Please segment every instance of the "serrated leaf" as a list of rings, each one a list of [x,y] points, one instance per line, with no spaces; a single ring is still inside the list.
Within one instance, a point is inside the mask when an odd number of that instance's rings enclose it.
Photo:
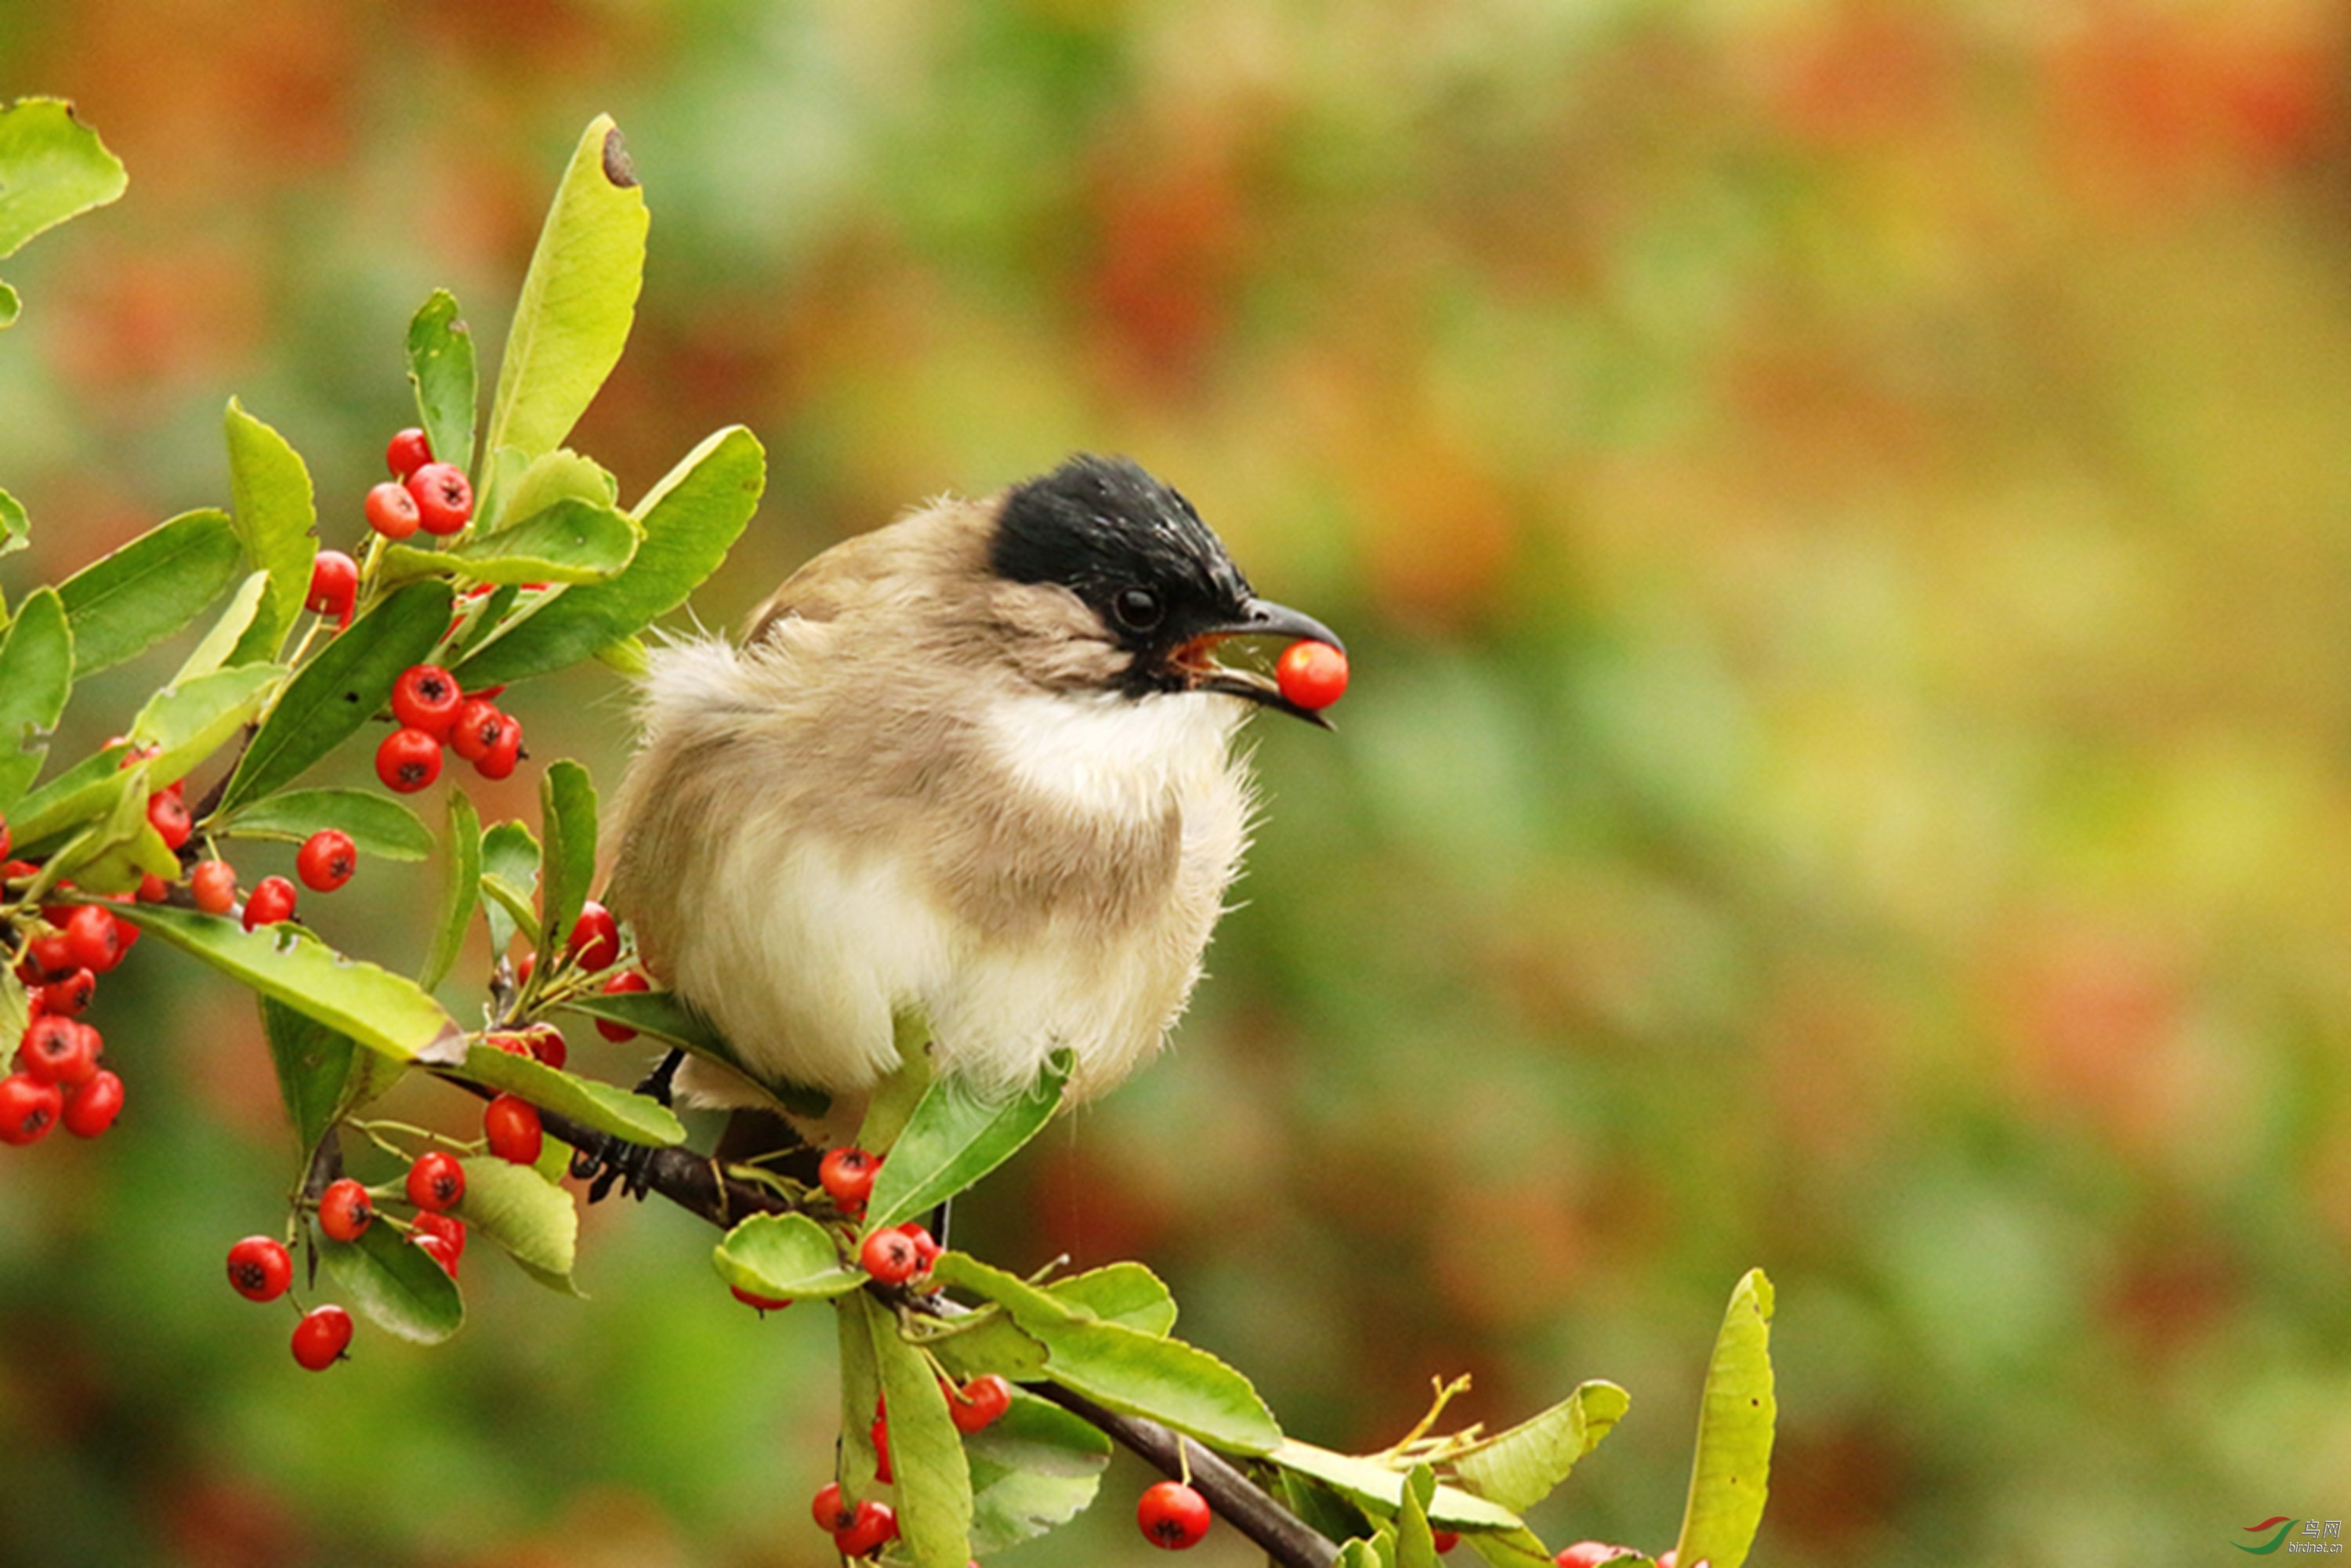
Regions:
[[[531,261],[504,349],[486,444],[491,452],[511,445],[531,459],[558,446],[591,401],[623,349],[642,281],[647,215],[643,196],[629,167],[618,129],[609,116],[599,116],[586,130],[559,185]]]
[[[413,862],[424,860],[433,848],[433,834],[410,810],[392,799],[363,790],[337,788],[282,791],[247,804],[216,824],[214,831],[225,837],[300,843],[322,830],[334,829],[348,834],[363,858]],[[452,791],[451,800],[464,799],[461,791]]]
[[[77,680],[122,663],[180,630],[218,597],[235,575],[241,550],[228,516],[216,509],[183,513],[77,572],[57,588],[73,631]]]
[[[536,837],[519,821],[504,821],[491,827],[484,836],[481,853],[482,890],[493,898],[486,909],[494,954],[506,954],[518,924],[530,931],[533,948],[537,946],[537,921],[533,894],[538,882],[540,850]]]
[[[353,1062],[360,1050],[347,1037],[266,996],[258,998],[265,1031],[281,1095],[297,1145],[297,1170],[306,1170],[350,1091]]]
[[[1770,1324],[1774,1307],[1773,1289],[1761,1270],[1753,1270],[1737,1286],[1719,1333],[1704,1386],[1697,1447],[1686,1514],[1677,1545],[1677,1561],[1694,1564],[1703,1560],[1716,1568],[1739,1568],[1747,1557],[1762,1516],[1776,1418],[1774,1380],[1769,1355]]]
[[[554,1069],[529,1058],[476,1043],[452,1071],[452,1075],[526,1099],[541,1109],[633,1143],[654,1146],[671,1146],[684,1142],[684,1131],[673,1112],[651,1098]]]
[[[1257,1455],[1272,1453],[1283,1439],[1270,1414],[1245,1377],[1204,1350],[1102,1321],[1033,1285],[954,1250],[940,1256],[933,1271],[939,1283],[961,1287],[1005,1307],[1022,1332],[1046,1347],[1049,1375],[1063,1385],[1115,1410],[1147,1416],[1226,1451]]]
[[[312,482],[302,459],[277,431],[250,415],[232,397],[227,405],[225,423],[229,458],[234,528],[249,566],[269,573],[269,588],[230,656],[230,664],[275,660],[305,603],[316,553],[316,512]]]
[[[541,859],[540,900],[542,929],[538,943],[538,963],[551,974],[563,955],[566,944],[584,907],[596,868],[598,831],[598,800],[589,774],[576,762],[567,758],[550,764],[541,780]]]
[[[129,734],[134,744],[160,748],[149,766],[152,779],[167,783],[182,779],[249,722],[287,672],[272,664],[253,664],[196,676],[156,692],[134,719]]]
[[[762,1214],[737,1224],[714,1249],[714,1268],[731,1285],[767,1298],[791,1300],[831,1297],[860,1288],[867,1280],[862,1271],[843,1263],[833,1237],[810,1218],[799,1214]]]
[[[963,1448],[937,1379],[927,1360],[901,1336],[895,1317],[859,1293],[870,1304],[863,1315],[872,1341],[881,1389],[886,1401],[893,1490],[902,1541],[915,1568],[965,1568],[971,1557],[972,1486]]]
[[[1402,1505],[1403,1474],[1370,1459],[1339,1453],[1291,1438],[1285,1438],[1268,1456],[1274,1464],[1309,1476],[1331,1487],[1353,1502],[1381,1516],[1393,1516]],[[1516,1512],[1458,1489],[1439,1485],[1428,1505],[1428,1516],[1437,1526],[1461,1531],[1513,1531],[1524,1528]]]
[[[477,811],[463,790],[451,790],[447,796],[447,842],[449,856],[434,936],[420,975],[420,984],[428,990],[435,988],[447,975],[462,949],[464,939],[480,898],[482,844]]]
[[[1623,1388],[1603,1380],[1582,1384],[1567,1399],[1461,1453],[1451,1464],[1452,1472],[1468,1490],[1520,1513],[1535,1505],[1568,1478],[1577,1461],[1591,1451],[1625,1413],[1630,1400]]]
[[[27,596],[0,638],[0,813],[13,813],[40,768],[51,735],[64,710],[73,681],[74,657],[71,632],[62,601],[55,591],[44,586]],[[19,841],[30,841],[20,821],[16,825]]]
[[[869,1226],[880,1229],[927,1212],[973,1185],[1012,1155],[1049,1122],[1058,1106],[1074,1059],[1064,1048],[1053,1052],[1035,1086],[1006,1101],[989,1101],[958,1074],[935,1078],[892,1147],[875,1182],[869,1204]]]
[[[496,1243],[537,1279],[567,1281],[575,1268],[578,1215],[572,1197],[532,1169],[488,1155],[461,1159],[466,1178],[465,1193],[455,1211],[475,1232]]]
[[[446,289],[434,291],[413,318],[406,336],[406,351],[421,423],[434,457],[471,473],[478,393],[475,346],[453,297]]]
[[[445,583],[419,583],[395,591],[340,632],[297,673],[262,724],[226,785],[218,815],[284,788],[360,729],[386,704],[399,674],[429,656],[447,627],[452,597]]]
[[[10,255],[41,231],[118,198],[127,185],[127,174],[120,162],[106,148],[95,131],[76,119],[70,101],[58,98],[27,97],[0,110],[0,258]]]
[[[461,1060],[465,1037],[433,998],[404,977],[336,952],[293,927],[266,926],[248,933],[234,919],[165,905],[130,904],[111,906],[115,914],[266,996],[270,997],[378,1051],[400,1060],[445,1063]]]
[[[186,658],[172,682],[177,685],[217,670],[226,664],[259,609],[271,583],[268,572],[257,570],[246,574],[209,631]]]
[[[638,546],[636,528],[618,510],[574,499],[564,499],[509,528],[493,533],[471,535],[455,547],[434,551],[399,544],[385,551],[381,570],[388,580],[403,580],[424,576],[455,574],[474,581],[507,585],[531,583],[587,583],[611,577],[628,564]],[[495,684],[468,681],[469,685]]]
[[[972,1491],[971,1550],[987,1558],[1071,1520],[1092,1502],[1109,1458],[1112,1444],[1100,1431],[1071,1413],[1029,1395],[1016,1391],[1010,1409],[996,1422],[963,1441]]]
[[[320,1254],[347,1303],[387,1332],[415,1343],[431,1345],[445,1341],[464,1324],[464,1306],[456,1284],[434,1259],[381,1219],[363,1231],[355,1242],[344,1243],[322,1236],[318,1239]]]
[[[529,618],[508,626],[469,654],[458,672],[468,687],[517,681],[570,666],[632,635],[679,606],[722,562],[755,511],[765,483],[765,452],[747,430],[737,425],[716,432],[695,449],[640,502],[632,514],[642,525],[643,539],[627,568],[609,580],[569,588],[542,603]]]

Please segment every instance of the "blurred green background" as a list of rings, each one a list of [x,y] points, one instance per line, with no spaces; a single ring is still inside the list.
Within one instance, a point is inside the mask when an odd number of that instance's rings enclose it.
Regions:
[[[1672,1541],[1706,1347],[1735,1278],[1760,1263],[1779,1283],[1782,1434],[1761,1564],[2197,1564],[2270,1515],[2351,1517],[2351,12],[2322,0],[1098,2],[0,0],[0,92],[70,95],[131,168],[130,194],[11,262],[26,315],[0,341],[0,479],[32,512],[37,549],[0,569],[14,593],[226,488],[219,410],[234,392],[310,459],[331,543],[351,537],[386,434],[411,418],[399,352],[408,312],[447,284],[493,349],[561,162],[594,111],[618,115],[653,208],[650,275],[629,357],[576,437],[636,495],[711,427],[747,422],[771,454],[767,504],[700,613],[729,625],[807,554],[939,490],[985,491],[1085,448],[1131,452],[1196,500],[1261,589],[1343,629],[1357,673],[1335,737],[1261,720],[1266,824],[1176,1050],[1106,1104],[1066,1122],[958,1214],[967,1242],[1013,1266],[1142,1257],[1174,1282],[1190,1335],[1249,1371],[1295,1432],[1342,1448],[1384,1445],[1417,1416],[1433,1375],[1474,1373],[1466,1415],[1504,1422],[1596,1375],[1631,1389],[1633,1415],[1536,1520],[1549,1537]],[[290,1366],[284,1319],[221,1285],[225,1244],[277,1225],[289,1158],[249,1004],[156,951],[109,981],[95,1013],[133,1096],[117,1137],[0,1158],[0,1560],[39,1563],[798,1564],[825,1561],[803,1505],[827,1467],[834,1382],[827,1313],[755,1320],[714,1282],[704,1227],[658,1205],[590,1217],[579,1304],[471,1254],[467,1332],[432,1354],[363,1331],[353,1363],[319,1378]],[[628,743],[618,683],[593,671],[513,693],[537,756],[579,755],[609,789]],[[375,865],[310,916],[334,941],[412,964],[434,869]],[[1039,1566],[1139,1560],[1124,1463],[1087,1522],[1015,1555]],[[162,656],[90,686],[68,717],[80,745],[117,730]],[[488,815],[536,813],[529,768],[475,792]],[[642,1055],[585,1038],[579,1057],[625,1076]],[[416,1094],[407,1112],[461,1124],[455,1097]],[[1196,1560],[1251,1561],[1228,1529]]]

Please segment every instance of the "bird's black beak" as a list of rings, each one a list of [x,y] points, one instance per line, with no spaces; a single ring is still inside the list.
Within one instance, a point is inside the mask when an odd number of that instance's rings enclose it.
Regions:
[[[1235,619],[1198,631],[1176,652],[1173,662],[1191,677],[1193,689],[1226,693],[1288,714],[1327,729],[1332,727],[1322,712],[1300,706],[1285,697],[1272,679],[1258,671],[1215,662],[1211,651],[1220,642],[1232,637],[1277,637],[1290,641],[1306,640],[1322,643],[1344,652],[1344,646],[1338,635],[1314,618],[1279,603],[1251,598]]]

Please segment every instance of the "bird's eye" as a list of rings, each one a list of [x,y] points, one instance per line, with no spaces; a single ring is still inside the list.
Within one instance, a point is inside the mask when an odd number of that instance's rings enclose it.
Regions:
[[[1158,595],[1144,588],[1129,588],[1120,592],[1114,602],[1114,612],[1122,624],[1134,632],[1147,632],[1157,626],[1164,615],[1164,608]]]

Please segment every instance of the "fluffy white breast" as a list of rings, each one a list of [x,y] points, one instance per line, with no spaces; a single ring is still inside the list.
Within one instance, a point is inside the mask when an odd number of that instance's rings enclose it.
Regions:
[[[1217,695],[1166,694],[1134,698],[1113,694],[1050,695],[1034,692],[996,695],[981,710],[981,726],[991,754],[1019,785],[1077,810],[1130,819],[1151,818],[1212,788],[1228,768],[1228,740],[1247,713],[1240,700]]]

